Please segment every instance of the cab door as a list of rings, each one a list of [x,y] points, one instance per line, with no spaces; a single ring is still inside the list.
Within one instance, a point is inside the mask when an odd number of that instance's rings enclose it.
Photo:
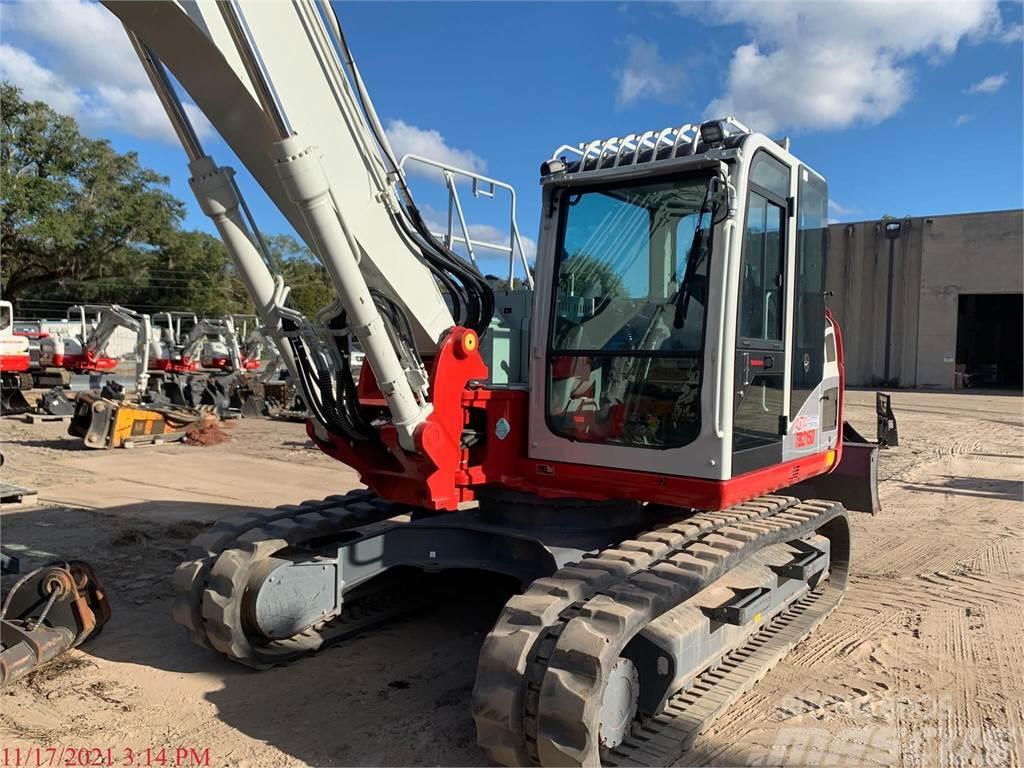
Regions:
[[[789,427],[785,393],[787,362],[785,339],[786,323],[786,281],[790,231],[790,167],[762,149],[753,157],[749,176],[740,272],[734,388],[732,476],[781,463],[783,459],[783,439]]]

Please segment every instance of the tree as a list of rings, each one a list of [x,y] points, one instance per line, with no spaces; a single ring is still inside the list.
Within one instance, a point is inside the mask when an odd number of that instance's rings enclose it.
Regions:
[[[291,289],[289,305],[310,317],[334,300],[335,293],[326,270],[315,256],[303,245],[288,235],[274,235],[266,238],[272,271],[281,274],[285,282]]]
[[[622,277],[611,264],[582,251],[578,251],[563,260],[559,270],[559,291],[564,295],[582,296],[588,295],[612,298],[626,293]]]
[[[225,246],[217,237],[203,232],[179,231],[153,257],[143,286],[125,293],[124,303],[130,306],[188,309],[200,315],[213,316],[237,313],[251,314],[254,310],[253,304],[229,259]]]
[[[0,269],[3,295],[9,299],[45,289],[47,295],[75,296],[76,300],[99,299],[115,283],[121,288],[142,288],[147,276],[147,268],[159,262],[159,253],[175,242],[185,207],[165,189],[168,179],[140,165],[136,153],[117,153],[108,142],[82,136],[74,119],[60,115],[42,102],[25,102],[15,85],[0,83],[0,113],[3,133],[0,148],[0,191],[3,210],[0,226],[4,257]]]

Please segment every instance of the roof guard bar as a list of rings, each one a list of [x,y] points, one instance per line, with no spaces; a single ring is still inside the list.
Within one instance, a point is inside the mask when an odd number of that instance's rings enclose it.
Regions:
[[[508,255],[509,263],[508,281],[511,289],[514,279],[517,254],[522,267],[527,285],[532,290],[534,286],[533,279],[516,220],[516,193],[511,185],[486,176],[429,158],[410,153],[403,155],[399,162],[399,169],[404,175],[407,163],[421,164],[440,171],[448,192],[447,231],[432,233],[442,240],[447,247],[452,248],[456,243],[464,246],[471,263],[477,265],[475,249],[491,250]],[[455,177],[462,177],[471,180],[473,197],[494,199],[497,189],[506,190],[509,194],[510,207],[509,220],[509,238],[507,244],[487,241],[472,238],[464,215]],[[461,237],[454,232],[456,220],[461,231]]]
[[[677,157],[682,146],[689,145],[691,151],[695,151],[700,141],[700,123],[687,123],[677,127],[667,127],[659,131],[651,130],[640,133],[631,133],[624,136],[593,140],[575,145],[562,144],[553,152],[550,159],[554,160],[569,154],[577,156],[579,160],[579,171],[596,170],[609,167],[619,167],[631,155],[630,165],[657,160],[658,153],[664,145],[670,147],[669,158]],[[727,126],[728,134],[752,133],[751,129],[731,115],[719,120]],[[651,155],[645,160],[641,160],[641,153],[646,148],[651,148]]]

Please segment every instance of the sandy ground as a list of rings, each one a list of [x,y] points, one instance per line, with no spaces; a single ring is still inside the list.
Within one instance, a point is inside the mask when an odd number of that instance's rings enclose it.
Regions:
[[[248,507],[263,507],[341,492],[356,485],[354,474],[308,447],[302,425],[263,421],[234,423],[231,442],[211,447],[176,445],[104,452],[81,450],[60,425],[25,425],[6,419],[1,422],[5,480],[39,488],[38,506],[2,512],[2,541],[88,559],[96,565],[110,593],[114,617],[99,637],[0,694],[0,736],[4,747],[112,747],[116,765],[131,750],[166,747],[169,766],[178,747],[209,749],[209,765],[470,765],[482,763],[468,707],[480,642],[509,593],[485,580],[448,591],[447,607],[428,616],[404,620],[287,668],[256,674],[193,646],[170,618],[171,574],[190,537],[212,520]],[[856,516],[852,584],[843,603],[830,619],[704,735],[686,758],[686,765],[1020,765],[1024,760],[1024,565],[1022,483],[1024,476],[1024,416],[1019,396],[895,392],[893,397],[903,444],[881,457],[883,513],[879,517]],[[866,435],[874,434],[873,394],[852,392],[848,416]]]

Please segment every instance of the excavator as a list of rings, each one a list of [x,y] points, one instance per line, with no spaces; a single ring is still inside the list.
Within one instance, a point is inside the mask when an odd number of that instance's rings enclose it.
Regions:
[[[196,644],[257,670],[293,662],[421,605],[396,576],[413,570],[499,573],[518,585],[482,644],[471,702],[480,747],[488,760],[505,765],[665,765],[827,617],[844,595],[850,566],[850,509],[876,511],[874,446],[844,438],[844,372],[840,329],[824,305],[828,194],[825,178],[791,152],[788,140],[774,140],[729,117],[561,145],[540,163],[541,213],[535,271],[514,245],[507,254],[525,267],[520,290],[496,290],[475,266],[430,231],[380,123],[334,7],[326,0],[263,3],[103,1],[123,25],[187,155],[191,189],[221,237],[310,414],[307,433],[321,451],[358,471],[366,490],[223,519],[197,538],[174,576],[174,617]],[[310,317],[293,307],[283,278],[272,273],[262,236],[230,169],[208,156],[178,94],[179,84],[324,266],[335,299]],[[496,181],[439,163],[444,174],[471,176],[474,189],[494,192]],[[366,355],[357,380],[352,373],[353,344]]]
[[[219,320],[225,327],[218,332],[208,334],[200,355],[201,366],[205,369],[250,371],[259,369],[261,362],[261,354],[266,342],[258,327],[249,328],[249,323],[256,319],[252,315],[231,315]],[[236,346],[238,354],[237,361],[234,355]],[[230,322],[230,332],[227,326]]]
[[[118,359],[108,354],[108,349],[118,328],[126,328],[135,332],[138,339],[145,340],[142,316],[130,309],[117,305],[105,305],[89,304],[70,307],[67,314],[70,322],[73,315],[78,315],[79,333],[73,336],[65,337],[48,337],[40,341],[40,364],[45,367],[62,368],[73,373],[94,375],[106,373],[117,368]],[[95,316],[91,323],[88,317],[89,313]]]
[[[38,400],[38,407],[42,412],[52,415],[73,415],[76,404],[64,394],[64,388],[70,384],[70,374],[88,374],[90,389],[100,389],[107,374],[117,369],[119,358],[108,353],[117,329],[125,328],[135,333],[136,341],[134,352],[138,360],[146,360],[151,329],[149,316],[115,304],[87,304],[70,307],[67,314],[69,320],[76,314],[79,320],[79,333],[73,336],[47,336],[39,340],[39,372],[36,376],[37,381],[57,381],[55,385]],[[145,391],[147,374],[144,363],[139,372],[141,392]],[[89,314],[95,315],[92,321],[87,318]]]
[[[187,331],[183,333],[183,325],[194,326],[198,321],[196,314],[191,312],[167,311],[153,314],[149,347],[149,370],[158,376],[162,374],[186,374],[198,371],[200,362],[186,354],[184,340],[188,336]]]
[[[7,414],[22,412],[31,408],[23,393],[32,387],[30,344],[29,339],[23,335],[14,333],[13,306],[9,301],[0,301],[0,412]]]

